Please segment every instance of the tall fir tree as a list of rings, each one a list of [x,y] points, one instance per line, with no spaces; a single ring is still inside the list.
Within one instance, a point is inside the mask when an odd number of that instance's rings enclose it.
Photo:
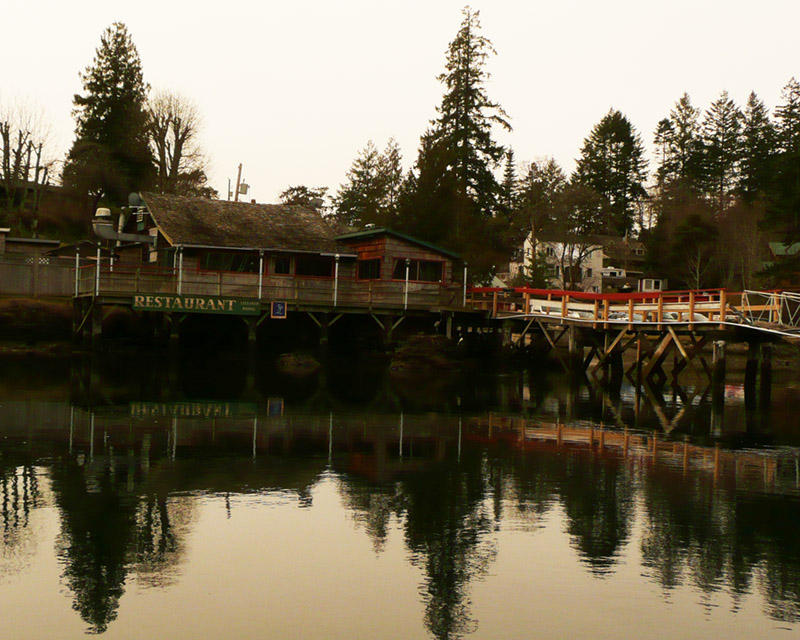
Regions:
[[[144,82],[140,58],[126,26],[116,21],[103,34],[93,62],[81,75],[84,93],[74,96],[75,138],[65,163],[63,178],[65,184],[90,197],[93,207],[102,199],[112,204],[126,203],[128,193],[148,187],[152,180],[154,171],[153,160],[148,139],[146,102],[149,86]]]
[[[731,203],[738,182],[741,153],[741,133],[743,116],[739,108],[729,96],[727,91],[723,91],[719,98],[711,104],[705,115],[702,126],[703,156],[703,170],[705,190],[713,203],[717,214],[724,212]]]
[[[485,86],[489,76],[485,67],[489,56],[495,53],[490,41],[481,34],[479,13],[467,7],[457,34],[448,47],[444,72],[439,77],[445,89],[438,115],[422,138],[418,158],[405,184],[400,220],[405,230],[458,251],[471,263],[473,272],[483,279],[508,257],[507,236],[502,228],[501,187],[494,173],[505,154],[505,149],[494,138],[495,129],[511,130],[507,115],[499,105],[489,99]]]
[[[654,138],[655,154],[657,166],[655,173],[657,187],[659,191],[663,190],[667,183],[673,178],[675,171],[673,150],[675,137],[675,128],[672,122],[669,118],[664,118],[658,122]]]
[[[767,209],[768,220],[773,228],[785,237],[786,242],[800,241],[800,83],[792,77],[782,91],[782,103],[775,109],[776,131],[776,152],[773,181]]]
[[[764,196],[768,189],[772,179],[773,161],[776,140],[775,129],[770,119],[768,111],[763,103],[754,92],[751,92],[743,115],[741,161],[738,185],[740,193],[745,201],[751,202]]]
[[[612,109],[593,129],[584,142],[573,180],[589,187],[607,200],[604,232],[624,236],[633,230],[639,203],[647,195],[643,185],[647,175],[643,144],[630,121],[620,112]]]
[[[510,148],[506,151],[503,177],[501,185],[500,202],[504,214],[510,218],[515,207],[517,182],[515,161],[513,148]]]
[[[482,35],[478,12],[466,6],[458,33],[448,48],[445,72],[438,77],[445,87],[445,93],[438,109],[439,115],[434,123],[434,136],[452,151],[454,164],[453,169],[461,201],[473,203],[479,215],[489,218],[496,213],[499,187],[492,169],[503,159],[505,149],[492,137],[495,126],[511,131],[507,115],[498,104],[490,100],[486,92],[485,85],[490,76],[485,67],[487,58],[496,53],[490,41]]]
[[[685,92],[670,112],[669,117],[659,123],[656,139],[656,144],[661,148],[658,157],[659,164],[656,170],[657,181],[663,190],[678,186],[690,190],[697,189],[701,174],[700,164],[702,147],[700,138],[699,111],[691,103],[690,97]]]
[[[387,214],[384,224],[393,224],[396,220],[400,195],[404,178],[402,164],[402,154],[399,146],[395,138],[390,138],[384,151],[380,158],[380,171],[384,185],[384,204]]]

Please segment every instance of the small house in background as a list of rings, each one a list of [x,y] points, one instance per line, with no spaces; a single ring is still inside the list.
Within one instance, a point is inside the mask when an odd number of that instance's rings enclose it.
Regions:
[[[645,247],[640,241],[624,237],[597,235],[568,240],[555,236],[545,235],[536,240],[529,236],[524,243],[522,253],[523,261],[510,263],[511,277],[524,274],[524,270],[534,260],[534,250],[542,257],[548,270],[548,287],[559,289],[569,288],[570,283],[579,290],[596,293],[626,291],[656,291],[666,289],[666,280],[648,272],[645,265]]]

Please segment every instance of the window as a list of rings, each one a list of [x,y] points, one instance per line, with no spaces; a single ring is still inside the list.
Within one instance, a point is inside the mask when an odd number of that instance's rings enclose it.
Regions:
[[[291,273],[291,258],[288,256],[274,256],[274,262],[273,273],[279,275],[287,275]]]
[[[370,260],[362,260],[358,262],[358,279],[363,280],[371,280],[380,279],[381,263],[381,259],[372,259]]]
[[[585,277],[587,278],[591,278],[593,273],[592,268],[586,268],[585,271]]]
[[[224,271],[248,273],[258,273],[259,259],[255,253],[240,251],[215,251],[202,254],[200,262],[200,268],[205,270],[218,271]]]
[[[413,281],[434,282],[441,282],[443,275],[443,263],[439,261],[431,261],[409,260],[408,278]],[[395,263],[392,279],[399,280],[405,280],[406,274],[406,259],[398,259]]]
[[[302,276],[331,277],[333,274],[333,260],[330,256],[312,255],[298,256],[295,260],[295,274]]]

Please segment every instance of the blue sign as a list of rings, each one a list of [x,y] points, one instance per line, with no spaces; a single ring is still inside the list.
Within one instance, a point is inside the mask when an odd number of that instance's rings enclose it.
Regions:
[[[270,317],[273,319],[287,319],[287,305],[285,301],[272,301],[271,304]]]

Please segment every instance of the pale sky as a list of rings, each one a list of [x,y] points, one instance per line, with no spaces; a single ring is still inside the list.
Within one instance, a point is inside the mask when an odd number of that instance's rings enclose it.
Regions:
[[[458,29],[464,1],[439,0],[386,2],[380,0],[270,1],[104,0],[0,0],[4,26],[0,40],[0,102],[23,101],[39,106],[50,123],[53,154],[62,158],[73,139],[72,96],[81,89],[78,73],[92,61],[102,30],[116,19],[127,23],[142,60],[145,78],[154,89],[172,89],[196,101],[204,118],[202,143],[211,160],[210,179],[222,198],[239,162],[258,202],[274,202],[285,186],[299,184],[337,189],[358,151],[371,139],[381,148],[392,135],[402,147],[406,168],[415,160],[419,139],[441,98],[442,88],[435,77],[443,70],[446,47]],[[474,1],[470,4],[480,11],[484,34],[492,40],[498,54],[489,61],[489,95],[508,111],[514,131],[499,138],[512,146],[520,163],[551,155],[569,171],[589,130],[613,106],[628,115],[650,148],[654,127],[685,90],[703,110],[725,88],[742,107],[752,89],[772,108],[779,102],[781,89],[791,76],[800,76],[798,28],[799,0],[672,0],[668,2],[637,0]]]

